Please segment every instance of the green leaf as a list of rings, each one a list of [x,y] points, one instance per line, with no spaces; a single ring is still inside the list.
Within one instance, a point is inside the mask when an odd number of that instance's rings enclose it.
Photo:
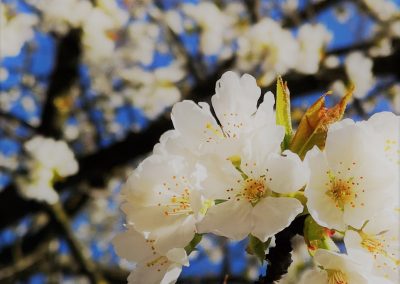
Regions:
[[[255,256],[259,259],[262,264],[265,259],[265,252],[267,248],[268,248],[271,241],[271,238],[270,238],[265,242],[263,242],[256,237],[250,234],[249,237],[249,241],[248,245],[246,249],[247,253],[248,253]]]
[[[196,249],[194,248],[198,245],[202,238],[202,234],[197,234],[197,232],[189,244],[184,248],[187,254],[188,255]]]
[[[282,125],[285,129],[285,135],[284,140],[282,143],[282,150],[288,149],[290,143],[293,135],[292,123],[291,121],[290,98],[290,93],[288,88],[286,82],[284,83],[280,75],[277,80],[276,99],[276,121],[278,125]]]

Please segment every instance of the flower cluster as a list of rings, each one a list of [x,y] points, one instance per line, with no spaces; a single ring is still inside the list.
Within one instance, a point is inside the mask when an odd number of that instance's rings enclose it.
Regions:
[[[145,159],[131,175],[124,188],[122,209],[126,216],[128,231],[116,237],[114,243],[120,256],[138,264],[128,279],[133,283],[145,278],[147,283],[171,283],[176,280],[183,265],[188,265],[187,257],[206,232],[236,240],[251,238],[265,244],[269,243],[272,237],[290,225],[295,218],[307,214],[304,236],[310,252],[319,268],[305,274],[304,283],[382,283],[385,282],[365,282],[367,273],[376,281],[397,282],[399,263],[398,234],[398,219],[394,211],[398,210],[399,128],[400,118],[390,113],[380,113],[363,122],[356,122],[346,119],[338,123],[349,95],[336,107],[328,110],[322,106],[323,97],[306,113],[295,135],[292,135],[289,113],[282,102],[289,103],[288,94],[282,81],[278,80],[276,113],[274,109],[275,99],[271,92],[266,93],[258,107],[261,91],[253,77],[247,74],[240,77],[232,72],[226,72],[216,84],[215,94],[212,98],[212,111],[208,104],[185,101],[175,104],[172,111],[173,130],[166,132],[155,147],[152,155]],[[338,254],[331,239],[332,229],[343,235],[348,255]]]
[[[75,174],[78,170],[78,164],[74,156],[73,152],[69,149],[67,144],[63,141],[56,141],[50,138],[45,138],[41,136],[36,136],[25,143],[24,148],[30,158],[28,162],[28,174],[17,178],[17,182],[19,191],[23,197],[43,201],[53,205],[55,203],[60,199],[53,186],[55,180]]]

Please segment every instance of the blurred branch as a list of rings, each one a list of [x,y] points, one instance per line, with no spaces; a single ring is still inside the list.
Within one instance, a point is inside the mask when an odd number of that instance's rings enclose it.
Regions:
[[[260,0],[245,0],[244,3],[247,8],[248,12],[250,16],[250,19],[252,23],[256,23],[261,19],[260,8]]]
[[[326,1],[321,1],[311,4],[303,9],[304,10],[299,11],[296,13],[296,17],[292,16],[286,17],[282,22],[283,27],[292,27],[297,26],[300,22],[304,22],[308,21],[314,16],[326,10],[343,2],[348,1],[346,0],[324,0]],[[310,11],[314,12],[311,15]]]
[[[43,135],[58,138],[61,136],[61,132],[59,128],[57,117],[57,110],[55,104],[55,99],[70,89],[70,88],[78,78],[78,69],[81,52],[81,45],[80,41],[81,33],[81,29],[71,29],[59,42],[55,63],[55,67],[52,73],[49,86],[47,92],[46,100],[43,107],[40,126],[38,128],[38,132]]]
[[[24,120],[13,115],[12,113],[8,112],[0,111],[0,118],[3,118],[9,121],[10,122],[19,124],[30,130],[33,130],[37,129],[35,127]]]
[[[167,22],[164,18],[164,14],[162,1],[154,1],[156,8],[153,9],[151,15],[158,23],[160,23],[166,27],[167,37],[173,43],[172,46],[175,47],[175,51],[185,59],[187,68],[190,74],[192,74],[197,82],[203,81],[205,78],[201,71],[206,69],[202,66],[202,60],[197,55],[195,59],[190,55],[179,37],[171,28]]]
[[[81,244],[75,236],[70,226],[70,222],[68,217],[61,203],[57,203],[55,204],[46,206],[48,213],[53,220],[53,224],[56,226],[58,231],[61,236],[65,238],[70,248],[75,259],[78,263],[83,272],[87,275],[91,282],[92,283],[106,283],[101,274],[97,271],[96,267],[92,261],[85,248]]]

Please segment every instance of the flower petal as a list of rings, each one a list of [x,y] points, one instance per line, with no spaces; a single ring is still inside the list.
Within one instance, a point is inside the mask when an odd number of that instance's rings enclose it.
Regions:
[[[262,241],[265,242],[270,237],[279,232],[288,226],[294,220],[297,215],[303,211],[303,206],[297,199],[293,198],[282,197],[278,198],[268,197],[263,199],[253,208],[252,213],[252,229],[251,233]]]
[[[237,201],[235,200],[231,200],[219,204],[209,208],[204,218],[197,226],[198,232],[203,233],[211,232],[217,235],[224,236],[236,240],[244,239],[251,231],[251,213],[252,207],[250,203],[244,200]]]

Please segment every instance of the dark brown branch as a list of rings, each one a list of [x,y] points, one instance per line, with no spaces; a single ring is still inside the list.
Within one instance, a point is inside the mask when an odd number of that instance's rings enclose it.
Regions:
[[[67,91],[76,81],[78,77],[78,69],[81,52],[81,45],[80,41],[81,33],[81,29],[72,29],[60,40],[58,48],[57,55],[55,62],[55,67],[52,73],[48,90],[42,113],[40,126],[38,128],[38,132],[43,135],[58,138],[61,136],[61,132],[59,128],[57,117],[57,110],[55,104],[55,99]]]
[[[297,218],[286,228],[277,234],[276,235],[275,243],[275,247],[270,248],[268,253],[265,259],[268,265],[267,268],[266,276],[260,278],[256,283],[261,284],[272,284],[281,279],[281,277],[287,273],[289,267],[292,262],[291,253],[292,249],[291,240],[296,234],[303,235],[303,231],[305,215]]]

